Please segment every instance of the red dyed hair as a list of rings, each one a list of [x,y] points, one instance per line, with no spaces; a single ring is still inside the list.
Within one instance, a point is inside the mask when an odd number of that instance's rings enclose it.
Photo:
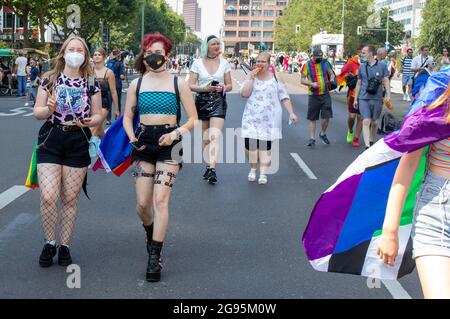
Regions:
[[[144,51],[154,43],[159,42],[163,43],[163,46],[167,57],[170,53],[172,48],[172,42],[167,38],[163,35],[158,32],[154,33],[150,33],[145,35],[143,40],[141,44],[141,51],[136,58],[135,63],[135,69],[139,71],[141,74],[145,74],[146,70],[146,68],[143,62],[144,58]]]
[[[144,53],[146,49],[156,42],[160,42],[163,43],[164,48],[166,52],[166,56],[170,54],[172,47],[172,42],[167,38],[163,35],[158,32],[154,33],[150,33],[145,35],[141,45],[141,52]]]

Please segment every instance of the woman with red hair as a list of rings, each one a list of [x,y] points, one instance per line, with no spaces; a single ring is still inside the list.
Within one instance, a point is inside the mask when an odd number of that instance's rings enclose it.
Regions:
[[[136,178],[137,212],[143,223],[147,236],[147,250],[149,255],[146,276],[147,281],[156,282],[160,280],[162,267],[160,257],[162,246],[167,230],[169,215],[169,201],[172,189],[181,166],[182,147],[180,142],[183,134],[189,132],[194,126],[197,115],[192,94],[186,82],[170,74],[166,66],[172,46],[171,42],[164,36],[158,33],[145,35],[141,46],[142,50],[136,60],[135,68],[141,73],[141,77],[132,81],[128,90],[123,121],[123,126],[133,147],[132,156],[136,169],[133,174]],[[180,99],[188,119],[184,125],[179,126]],[[133,127],[133,121],[135,114],[139,117],[140,123],[135,133]]]

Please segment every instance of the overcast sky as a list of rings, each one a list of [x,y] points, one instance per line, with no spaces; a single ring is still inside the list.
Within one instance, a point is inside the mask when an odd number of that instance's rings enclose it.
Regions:
[[[211,34],[214,34],[220,36],[219,32],[221,27],[223,11],[222,8],[223,4],[223,0],[197,0],[202,10],[202,20],[201,24],[202,32],[202,37],[205,37]],[[167,3],[172,6],[172,8],[176,9],[177,0],[166,0]],[[183,0],[178,0],[178,12],[182,14]]]

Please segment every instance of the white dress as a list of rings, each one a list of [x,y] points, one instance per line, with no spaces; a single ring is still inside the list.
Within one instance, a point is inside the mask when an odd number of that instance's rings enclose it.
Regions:
[[[243,115],[241,137],[247,138],[271,141],[282,138],[281,130],[282,124],[282,108],[281,101],[289,97],[286,86],[278,81],[274,78],[265,81],[259,80],[254,80],[252,92],[246,103]],[[246,80],[242,86],[241,91],[247,82]]]

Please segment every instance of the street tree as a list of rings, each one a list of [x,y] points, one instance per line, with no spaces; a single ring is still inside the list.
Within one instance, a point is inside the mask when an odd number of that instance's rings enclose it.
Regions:
[[[418,47],[425,45],[429,45],[432,53],[435,57],[441,54],[443,48],[450,45],[450,9],[448,0],[427,0],[422,12],[423,20],[421,26],[421,30],[418,42]]]

